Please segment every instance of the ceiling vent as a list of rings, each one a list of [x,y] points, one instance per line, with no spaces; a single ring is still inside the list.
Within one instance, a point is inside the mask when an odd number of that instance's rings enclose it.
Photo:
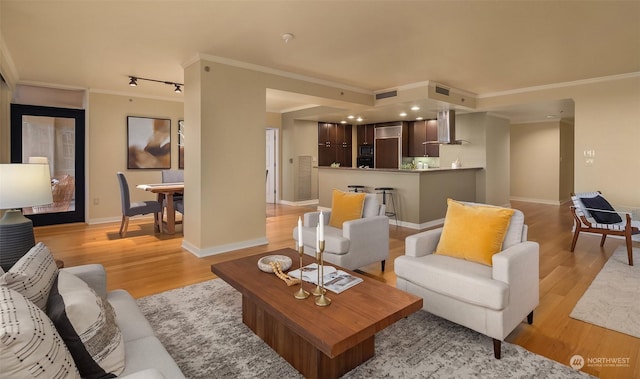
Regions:
[[[450,94],[450,90],[447,88],[437,85],[435,87],[435,92],[442,95],[449,96]]]
[[[392,90],[394,91],[389,91],[375,94],[375,99],[378,100],[384,99],[387,98],[396,97],[398,94],[397,90]]]

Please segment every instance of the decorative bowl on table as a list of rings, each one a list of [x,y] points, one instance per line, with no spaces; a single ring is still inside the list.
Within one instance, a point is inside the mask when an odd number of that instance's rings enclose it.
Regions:
[[[259,259],[257,264],[259,269],[264,272],[273,273],[273,268],[271,263],[280,263],[281,270],[284,271],[288,270],[292,266],[292,261],[290,257],[282,255],[269,255]]]

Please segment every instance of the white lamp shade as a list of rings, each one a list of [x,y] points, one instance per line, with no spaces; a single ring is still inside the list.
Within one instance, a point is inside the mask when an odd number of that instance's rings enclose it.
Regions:
[[[33,206],[53,203],[51,187],[51,180],[48,165],[40,164],[0,164],[0,209],[16,209]]]

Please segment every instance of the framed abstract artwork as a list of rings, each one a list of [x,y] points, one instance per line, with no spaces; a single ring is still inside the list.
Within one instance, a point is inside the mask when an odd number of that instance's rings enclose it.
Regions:
[[[184,169],[184,120],[178,120],[178,136],[179,158],[179,169]]]
[[[167,119],[127,116],[127,169],[171,169],[171,120]]]

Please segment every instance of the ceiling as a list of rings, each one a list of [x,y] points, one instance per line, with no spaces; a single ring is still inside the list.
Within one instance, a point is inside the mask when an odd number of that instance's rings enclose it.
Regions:
[[[0,32],[20,83],[79,88],[137,96],[182,98],[165,84],[142,81],[137,87],[128,87],[128,75],[183,83],[183,65],[199,54],[212,55],[339,84],[345,88],[370,93],[426,81],[433,81],[479,95],[615,75],[640,72],[640,1],[261,1],[43,1],[1,0],[0,5]],[[266,110],[282,113],[321,106],[325,113],[306,117],[336,122],[351,114],[361,115],[368,122],[397,120],[403,108],[410,118],[419,115],[407,109],[410,103],[365,109],[277,91],[269,91]],[[573,118],[573,103],[570,99],[491,110],[516,122],[539,121],[553,115],[562,118]],[[437,103],[426,99],[418,99],[423,117],[433,117]],[[283,33],[293,33],[295,37],[285,43]]]

